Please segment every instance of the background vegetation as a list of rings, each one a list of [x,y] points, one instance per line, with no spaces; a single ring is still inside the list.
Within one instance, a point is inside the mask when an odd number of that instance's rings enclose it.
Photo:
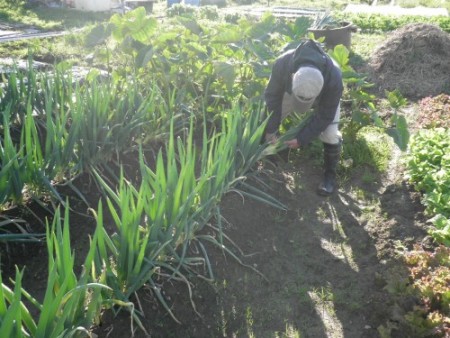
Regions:
[[[282,204],[250,183],[255,163],[263,159],[268,149],[260,142],[266,122],[261,97],[270,72],[270,65],[281,49],[298,44],[298,38],[306,37],[311,18],[285,20],[266,14],[257,19],[243,15],[222,15],[217,8],[173,6],[162,20],[159,16],[166,4],[160,1],[155,8],[155,15],[150,16],[141,8],[126,14],[87,14],[63,9],[52,10],[30,6],[24,1],[2,1],[0,9],[1,17],[12,25],[28,23],[45,30],[83,28],[44,43],[13,42],[2,45],[3,52],[31,61],[25,72],[16,70],[4,76],[1,90],[0,199],[4,213],[0,237],[4,244],[14,241],[40,241],[44,234],[27,229],[27,218],[8,217],[8,211],[18,208],[26,211],[30,201],[44,206],[53,215],[48,222],[42,218],[49,257],[47,288],[43,300],[35,298],[20,287],[24,271],[17,268],[13,286],[4,280],[0,292],[0,336],[58,337],[86,333],[97,322],[103,309],[128,308],[137,325],[141,326],[139,310],[132,301],[136,291],[148,283],[154,295],[174,318],[157,281],[162,278],[183,281],[189,290],[189,276],[194,273],[212,281],[214,276],[205,243],[214,243],[238,260],[221,228],[219,202],[225,193],[232,190],[282,209]],[[350,103],[351,115],[344,117],[343,131],[352,147],[346,147],[345,159],[354,160],[348,171],[367,165],[377,170],[384,170],[392,145],[383,151],[368,153],[360,144],[369,144],[370,135],[390,135],[401,149],[407,149],[409,132],[401,110],[408,102],[397,92],[375,95],[365,77],[355,69],[371,56],[366,37],[382,40],[384,33],[420,19],[435,23],[448,32],[450,26],[448,18],[393,17],[356,15],[351,18],[361,29],[356,38],[355,50],[351,52],[341,46],[330,52],[345,71],[346,98]],[[450,242],[448,174],[448,131],[439,129],[417,134],[411,144],[408,164],[411,180],[424,195],[424,202],[434,225],[429,234],[446,247]],[[96,218],[97,225],[81,273],[75,265],[70,242],[70,204],[60,192],[66,186],[87,205]],[[430,289],[437,289],[437,301],[410,316],[411,322],[425,330],[437,327],[444,329],[449,317],[448,283],[418,283],[417,289],[429,297]],[[74,182],[84,175],[90,177],[105,195],[93,206]],[[413,277],[423,278],[424,271],[417,271],[418,257],[436,265],[436,256],[428,257],[418,251],[405,256],[412,267]],[[295,6],[342,9],[348,1],[303,1]],[[437,266],[440,278],[448,279],[448,257],[441,246]],[[35,71],[31,59],[50,59],[55,67],[51,72]],[[89,66],[90,70],[80,76],[72,66]],[[380,118],[380,106],[386,107],[390,119]],[[214,220],[213,235],[201,232]],[[295,117],[283,126],[287,130],[302,117]]]

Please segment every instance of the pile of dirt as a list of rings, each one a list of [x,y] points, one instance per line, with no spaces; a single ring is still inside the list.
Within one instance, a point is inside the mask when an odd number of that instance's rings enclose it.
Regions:
[[[407,25],[393,32],[382,45],[376,49],[369,63],[372,80],[378,87],[380,91],[398,89],[406,98],[415,99],[436,95],[450,90],[450,35],[434,25],[421,23]]]

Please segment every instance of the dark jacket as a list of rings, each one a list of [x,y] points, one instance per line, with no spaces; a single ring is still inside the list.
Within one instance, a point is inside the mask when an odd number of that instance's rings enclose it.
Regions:
[[[273,66],[271,76],[265,92],[265,99],[268,112],[271,116],[268,122],[266,130],[267,133],[275,133],[280,126],[282,113],[281,110],[283,97],[285,92],[292,94],[292,75],[297,71],[299,67],[307,65],[315,67],[321,71],[324,78],[324,85],[319,95],[315,100],[314,105],[314,113],[297,135],[297,139],[300,145],[307,145],[324,130],[333,120],[342,95],[343,89],[342,75],[340,69],[334,65],[330,57],[312,40],[307,40],[296,48],[288,51],[278,57]]]

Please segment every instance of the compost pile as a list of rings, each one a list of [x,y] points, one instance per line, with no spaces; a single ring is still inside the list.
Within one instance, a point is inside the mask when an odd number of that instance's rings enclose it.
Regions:
[[[450,34],[443,31],[437,26],[429,24],[409,24],[393,32],[383,44],[376,49],[369,63],[372,80],[378,87],[380,91],[398,89],[406,97],[410,99],[417,99],[429,96],[434,96],[450,90]]]

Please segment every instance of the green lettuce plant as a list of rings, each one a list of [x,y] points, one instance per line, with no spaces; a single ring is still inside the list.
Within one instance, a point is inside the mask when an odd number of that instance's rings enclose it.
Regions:
[[[449,223],[450,213],[450,158],[448,151],[450,144],[450,133],[448,129],[438,128],[436,129],[425,129],[415,134],[411,142],[410,149],[407,158],[407,177],[417,190],[423,193],[423,202],[426,207],[426,211],[427,215],[432,217],[431,220],[435,228],[430,230],[431,235],[438,241],[450,246],[450,227]]]

